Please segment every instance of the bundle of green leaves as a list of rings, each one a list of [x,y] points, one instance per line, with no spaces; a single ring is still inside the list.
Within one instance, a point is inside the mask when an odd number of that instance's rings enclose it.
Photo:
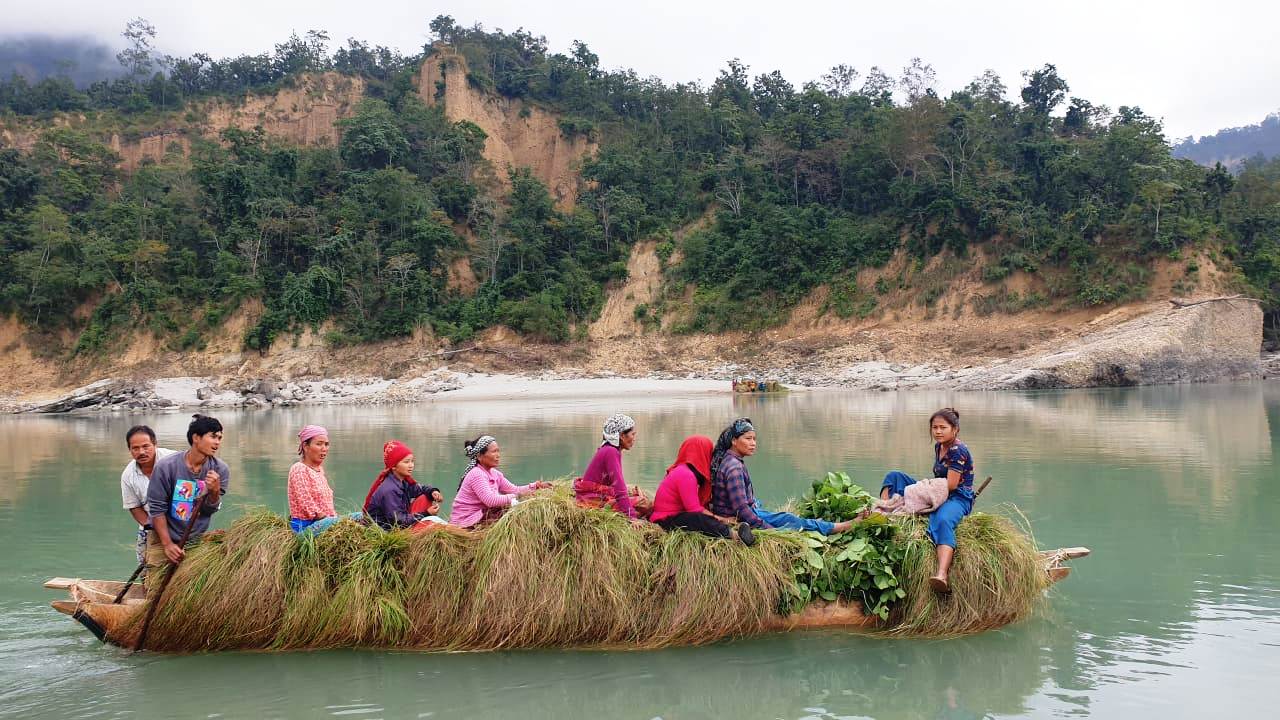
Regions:
[[[800,501],[797,507],[797,513],[804,517],[819,519],[834,522],[841,522],[854,519],[858,513],[870,506],[874,499],[872,495],[853,482],[849,475],[843,472],[828,472],[824,478],[814,481],[811,492],[805,495]]]
[[[883,515],[875,514],[853,526],[849,532],[828,536],[812,532],[803,533],[808,550],[802,558],[793,563],[796,585],[788,602],[796,610],[817,599],[833,602],[839,600],[861,602],[865,613],[887,620],[894,603],[906,596],[900,576],[908,545],[896,541],[898,528]]]
[[[887,620],[893,603],[905,597],[899,578],[906,551],[906,545],[895,541],[898,528],[883,515],[872,514],[847,532],[831,536],[823,536],[817,533],[805,533],[809,551],[792,567],[797,581],[794,599],[800,606],[814,599],[860,601],[867,613]],[[801,516],[836,522],[851,520],[872,504],[874,497],[858,485],[844,472],[829,472],[812,484],[812,490],[799,501],[797,511]]]

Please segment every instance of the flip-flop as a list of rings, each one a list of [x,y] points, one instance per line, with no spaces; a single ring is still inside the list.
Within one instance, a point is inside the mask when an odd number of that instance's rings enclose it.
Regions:
[[[931,577],[929,580],[929,584],[935,593],[946,595],[951,593],[951,588],[948,581],[937,577]]]

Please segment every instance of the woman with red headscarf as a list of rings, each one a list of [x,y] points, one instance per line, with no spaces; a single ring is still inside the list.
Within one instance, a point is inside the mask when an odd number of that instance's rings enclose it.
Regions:
[[[696,532],[709,536],[728,539],[733,537],[732,529],[704,506],[711,498],[710,468],[713,445],[709,437],[695,435],[686,438],[680,447],[676,458],[656,492],[651,520],[667,531],[678,529]],[[752,546],[755,541],[751,527],[745,523],[738,525],[738,536],[745,545]]]
[[[425,509],[443,500],[442,493],[436,487],[420,485],[413,479],[414,459],[411,449],[399,441],[391,440],[383,446],[384,469],[371,486],[364,505],[365,514],[382,528],[388,530],[413,526],[419,522],[428,519],[424,512],[418,512],[417,508]]]

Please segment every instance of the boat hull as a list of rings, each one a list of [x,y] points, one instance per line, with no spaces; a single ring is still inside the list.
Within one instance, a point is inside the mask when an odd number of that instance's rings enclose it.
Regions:
[[[45,583],[46,588],[67,590],[69,598],[51,602],[52,607],[78,621],[102,641],[123,647],[133,647],[139,622],[147,606],[145,592],[140,585],[132,586],[118,605],[114,600],[126,583],[115,581],[54,578]],[[875,630],[882,626],[879,618],[864,614],[859,603],[814,601],[798,613],[771,616],[761,625],[760,632],[782,632],[818,629]],[[1065,564],[1069,560],[1086,556],[1091,552],[1087,548],[1077,547],[1041,552],[1049,585],[1066,578],[1072,569]]]

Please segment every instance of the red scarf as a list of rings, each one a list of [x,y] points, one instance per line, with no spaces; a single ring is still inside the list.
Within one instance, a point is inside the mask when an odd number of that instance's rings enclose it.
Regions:
[[[666,469],[668,473],[677,467],[686,464],[692,467],[698,475],[698,491],[699,501],[705,506],[711,498],[710,467],[713,444],[710,438],[705,436],[695,435],[685,439],[679,449],[674,463]]]
[[[369,489],[362,508],[367,513],[373,495],[381,484],[392,472],[393,467],[406,457],[413,454],[411,449],[407,445],[393,439],[383,446],[384,469],[377,477]],[[411,475],[403,479],[407,484],[417,484]]]

